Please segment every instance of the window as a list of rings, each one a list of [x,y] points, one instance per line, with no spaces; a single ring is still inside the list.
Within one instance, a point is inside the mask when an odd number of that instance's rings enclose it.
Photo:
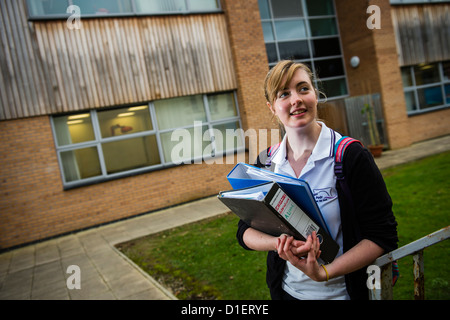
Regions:
[[[219,0],[157,0],[153,1],[145,0],[134,0],[137,13],[148,13],[152,14],[159,13],[168,13],[191,12],[216,11],[220,9]]]
[[[160,100],[148,104],[105,110],[94,110],[82,113],[52,117],[52,124],[65,189],[89,183],[95,183],[131,174],[139,173],[175,165],[224,155],[228,152],[241,151],[244,147],[240,119],[234,93],[219,93],[217,94],[199,95]]]
[[[401,71],[405,97],[408,114],[414,114],[450,106],[450,61],[428,64],[421,64],[414,66],[402,67]]]
[[[320,78],[322,87],[328,98],[346,96],[348,92],[337,23],[333,0],[259,0],[260,15],[266,48],[270,67],[274,65],[279,61],[285,59],[292,59],[309,65],[314,73]]]
[[[130,15],[180,13],[220,11],[220,0],[125,0],[27,0],[30,18],[64,18],[69,16],[67,9],[70,5],[74,5],[78,6],[82,17],[95,17],[107,15]]]
[[[94,0],[96,1],[88,0],[71,0],[71,4],[75,5],[80,7],[81,14],[86,15],[104,15],[113,14],[132,13],[132,8],[130,0]]]
[[[390,3],[394,5],[397,4],[415,4],[432,3],[439,3],[450,2],[449,0],[390,0]]]

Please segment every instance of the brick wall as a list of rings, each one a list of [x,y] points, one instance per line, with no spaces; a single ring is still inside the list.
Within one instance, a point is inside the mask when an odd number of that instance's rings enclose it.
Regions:
[[[389,0],[364,1],[356,0],[335,1],[348,79],[350,95],[355,96],[370,93],[380,93],[384,112],[385,123],[390,148],[394,149],[409,146],[412,142],[409,132],[409,125],[404,96],[394,32],[391,17]],[[366,12],[369,5],[377,5],[380,9],[381,29],[368,29],[365,22],[371,15]],[[350,58],[357,55],[361,61],[360,65],[357,69],[350,67]]]
[[[264,95],[264,79],[269,69],[260,17],[258,2],[257,0],[223,0],[222,5],[226,16],[234,61],[238,86],[238,98],[243,122],[244,130],[249,128],[256,129],[265,128],[263,129],[275,128],[275,124],[272,120],[271,113],[267,107]]]
[[[373,93],[380,92],[379,77],[376,62],[377,60],[374,46],[373,33],[375,31],[369,30],[366,26],[366,21],[369,16],[366,12],[368,6],[367,1],[355,0],[341,1],[337,0],[335,3],[345,64],[349,88],[349,92],[351,96],[365,95],[369,92]],[[357,68],[353,68],[350,64],[350,58],[357,55],[360,59],[360,64]]]
[[[441,110],[414,116],[409,117],[408,121],[409,127],[408,133],[410,136],[413,143],[422,141],[450,134],[450,109],[444,109],[446,110]]]
[[[394,31],[390,9],[391,9],[390,0],[376,0],[369,3],[380,6],[381,16],[381,30],[374,29],[373,35],[377,59],[377,63],[381,88],[381,101],[384,108],[385,124],[388,136],[390,149],[395,149],[411,145],[412,141],[409,131],[409,120],[407,115],[406,104],[403,91],[403,86],[402,82]]]
[[[7,248],[112,221],[140,214],[215,194],[230,187],[225,177],[234,165],[230,164],[198,165],[186,165],[64,191],[61,179],[49,117],[36,117],[32,118],[0,122],[0,197],[0,249]]]

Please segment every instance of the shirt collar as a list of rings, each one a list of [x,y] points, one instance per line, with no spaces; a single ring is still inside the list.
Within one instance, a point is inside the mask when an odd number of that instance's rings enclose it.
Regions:
[[[333,144],[334,138],[334,132],[327,127],[323,122],[319,122],[321,125],[321,132],[318,140],[314,148],[311,156],[314,161],[320,160],[329,157],[333,157],[334,142]]]
[[[333,133],[323,122],[317,121],[321,126],[321,131],[317,142],[314,148],[310,158],[311,161],[317,161],[329,157],[333,157],[334,142],[333,144],[334,138],[332,135]],[[285,161],[287,161],[287,145],[286,147],[287,140],[287,136],[285,135],[279,147],[273,156],[272,161],[273,162],[278,165],[282,164]]]
[[[273,154],[272,162],[273,162],[278,165],[282,164],[283,162],[287,160],[287,150],[286,148],[287,136],[286,133],[282,140],[278,149],[276,150],[274,156]]]

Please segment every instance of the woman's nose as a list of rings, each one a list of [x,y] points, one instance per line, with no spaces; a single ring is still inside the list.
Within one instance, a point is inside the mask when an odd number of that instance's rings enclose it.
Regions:
[[[291,105],[296,105],[302,102],[302,101],[301,97],[299,93],[295,91],[291,95]]]

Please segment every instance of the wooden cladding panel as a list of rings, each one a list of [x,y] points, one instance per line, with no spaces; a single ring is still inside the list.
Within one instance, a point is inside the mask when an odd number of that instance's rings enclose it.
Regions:
[[[24,2],[18,1],[0,1],[0,36],[1,40],[0,55],[0,119],[10,119],[26,117],[36,114],[42,114],[46,112],[46,107],[49,103],[49,98],[46,88],[46,79],[43,77],[44,71],[40,62],[40,57],[35,53],[37,52],[36,43],[33,38],[33,31],[29,26],[26,18]]]
[[[0,1],[0,34],[3,45],[0,49],[0,86],[0,120],[91,109],[196,94],[236,89],[233,63],[224,14],[214,14],[183,16],[172,16],[81,19],[81,29],[69,29],[65,20],[27,22],[23,1]]]
[[[35,24],[39,48],[45,66],[49,70],[51,78],[56,80],[56,86],[53,86],[54,94],[61,97],[56,103],[57,111],[68,111],[129,103],[209,92],[228,90],[236,88],[231,53],[222,15],[209,16],[105,19],[82,20],[82,28],[78,30],[71,30],[65,27],[65,22],[55,21]]]
[[[392,16],[399,56],[399,62],[401,66],[413,65],[422,63],[442,61],[450,59],[450,4],[426,4],[423,5],[392,6]]]

